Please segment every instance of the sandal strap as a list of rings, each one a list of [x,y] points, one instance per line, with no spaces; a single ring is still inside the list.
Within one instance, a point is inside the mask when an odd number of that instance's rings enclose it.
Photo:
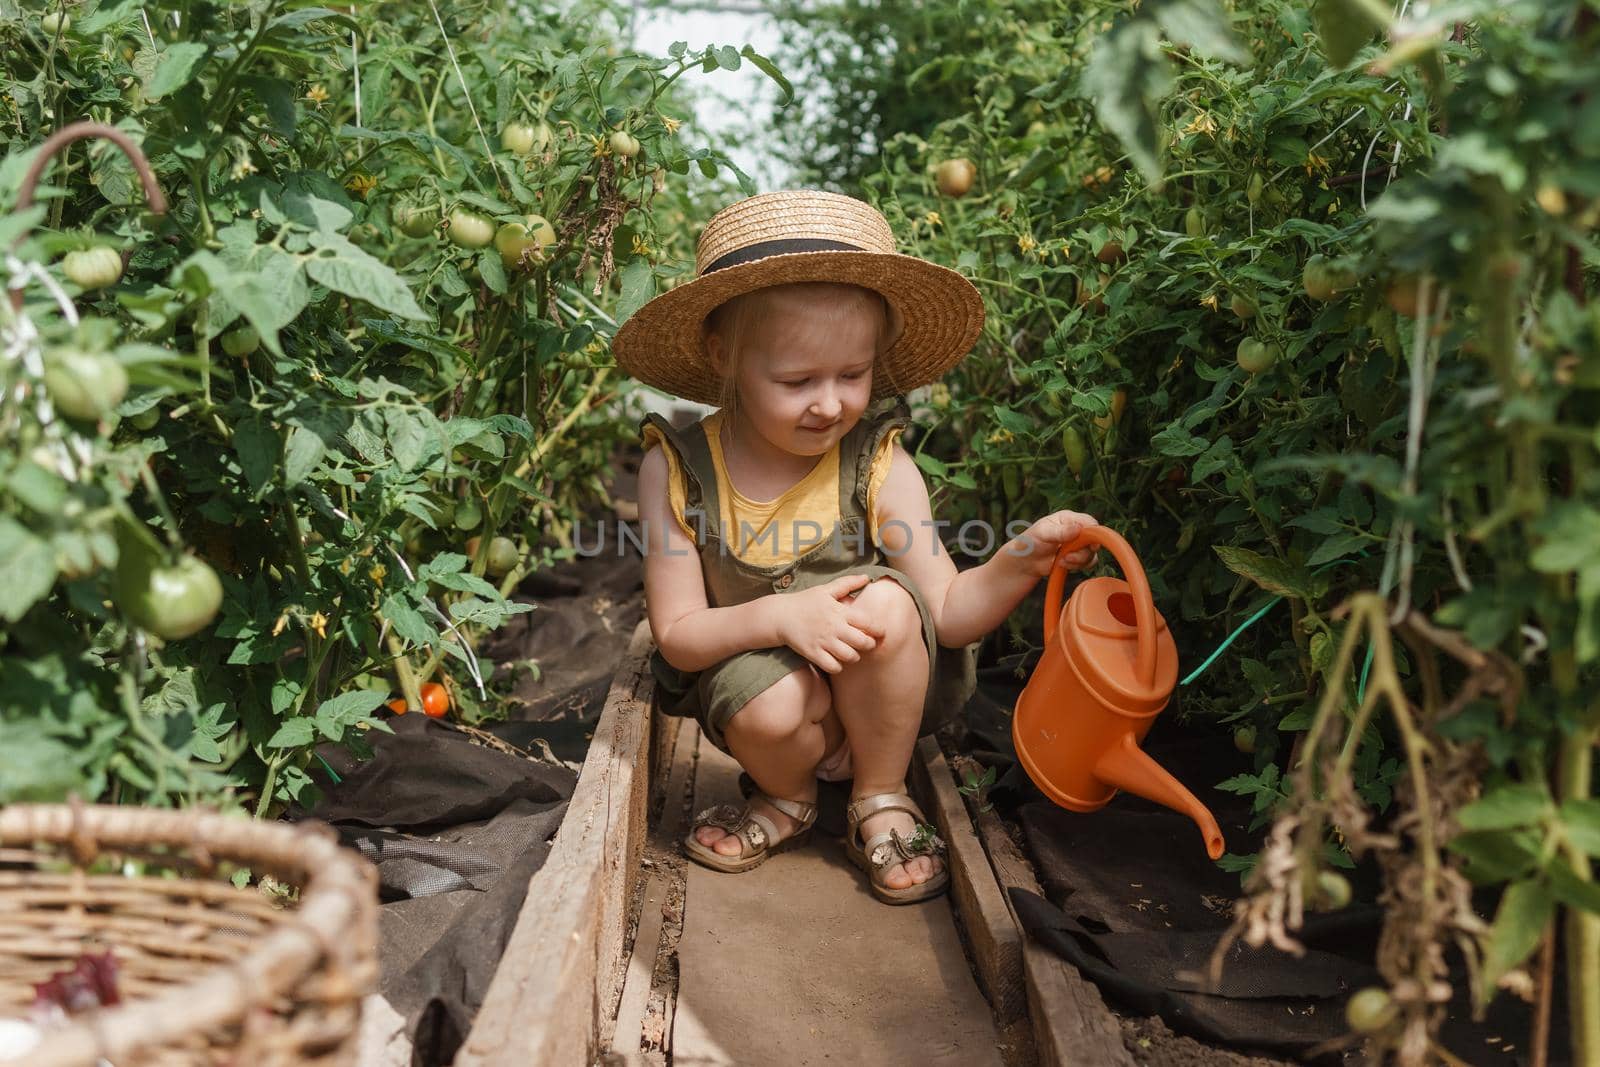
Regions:
[[[815,804],[774,797],[759,791],[752,796],[758,796],[777,811],[802,824],[801,830],[813,823],[818,809]]]
[[[864,820],[882,812],[891,811],[900,811],[910,815],[916,822],[921,823],[926,821],[925,815],[909,795],[902,793],[881,793],[861,797],[851,802],[846,813],[852,832]]]
[[[894,830],[876,834],[864,843],[862,850],[872,868],[875,876],[890,866],[924,856],[945,857],[947,847],[937,834],[922,835],[915,844]]]
[[[756,811],[747,803],[742,809],[725,804],[705,809],[696,815],[690,832],[706,826],[715,826],[738,838],[741,843],[741,852],[733,859],[742,859],[780,843],[780,835],[776,825],[771,819]],[[815,820],[817,810],[815,805],[768,796],[758,792],[753,796],[759,796],[779,811],[802,824],[789,837],[796,836],[808,829]]]

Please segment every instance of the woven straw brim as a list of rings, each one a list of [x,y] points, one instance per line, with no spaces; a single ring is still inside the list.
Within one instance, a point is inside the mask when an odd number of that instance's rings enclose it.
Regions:
[[[852,251],[816,251],[777,255],[719,270],[658,295],[624,323],[613,340],[613,353],[620,369],[643,382],[673,395],[716,406],[722,402],[720,381],[713,370],[704,343],[703,322],[712,309],[736,296],[770,286],[800,282],[823,281],[860,285],[881,292],[898,311],[904,330],[874,366],[873,399],[905,392],[938,380],[970,351],[981,332],[984,319],[983,299],[971,282],[957,272],[925,260],[896,253]]]

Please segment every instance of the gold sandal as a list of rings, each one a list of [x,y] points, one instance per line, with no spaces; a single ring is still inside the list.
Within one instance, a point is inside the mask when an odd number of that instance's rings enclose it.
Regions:
[[[747,803],[742,810],[732,805],[719,805],[700,812],[695,818],[683,845],[686,857],[704,866],[724,873],[741,873],[757,867],[770,856],[803,843],[816,820],[817,808],[815,804],[776,798],[757,791],[751,794],[750,800],[760,799],[778,811],[801,823],[799,828],[787,837],[780,839],[774,823]],[[741,841],[741,852],[732,856],[724,855],[700,843],[694,835],[704,826],[717,826]]]
[[[871,891],[877,899],[889,904],[909,904],[929,899],[945,892],[949,882],[949,866],[944,843],[926,822],[924,813],[909,796],[899,793],[883,793],[861,797],[850,804],[847,812],[848,830],[845,840],[846,851],[851,861],[868,874]],[[940,870],[926,881],[898,889],[887,886],[884,880],[887,869],[920,856],[933,856],[941,860]],[[901,811],[911,815],[919,826],[909,841],[894,830],[880,833],[863,842],[860,835],[860,825],[865,819],[886,811]]]

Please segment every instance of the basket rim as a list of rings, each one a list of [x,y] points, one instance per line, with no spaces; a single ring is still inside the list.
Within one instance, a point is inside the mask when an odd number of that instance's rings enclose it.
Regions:
[[[40,1067],[119,1059],[187,1035],[239,1022],[255,1007],[271,1002],[310,975],[325,957],[359,966],[362,954],[375,954],[376,871],[366,859],[338,844],[333,830],[320,822],[268,823],[197,808],[176,811],[71,802],[67,804],[22,804],[0,807],[0,847],[31,847],[48,842],[69,845],[79,866],[89,863],[101,850],[123,846],[161,844],[182,847],[207,859],[236,861],[300,885],[299,903],[246,953],[231,962],[200,967],[195,978],[150,997],[131,1000],[45,1032],[27,1062]],[[344,994],[359,1002],[375,970],[375,963],[364,982],[351,984]]]

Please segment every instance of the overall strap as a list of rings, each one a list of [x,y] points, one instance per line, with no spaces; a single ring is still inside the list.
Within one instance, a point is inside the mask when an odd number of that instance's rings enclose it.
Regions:
[[[685,479],[685,520],[692,528],[714,535],[718,532],[720,511],[716,477],[701,423],[696,423],[680,431],[658,413],[648,413],[641,424],[641,435],[646,425],[659,431],[665,442],[674,452]]]
[[[867,519],[867,499],[872,462],[885,436],[896,429],[904,429],[911,422],[909,410],[901,403],[872,417],[864,417],[841,442],[840,467],[840,516],[858,516],[864,523]]]
[[[682,435],[685,448],[684,456],[686,468],[699,487],[699,500],[695,505],[701,512],[698,525],[713,537],[721,537],[720,524],[720,499],[717,473],[706,434],[705,424],[703,419],[686,428]]]

